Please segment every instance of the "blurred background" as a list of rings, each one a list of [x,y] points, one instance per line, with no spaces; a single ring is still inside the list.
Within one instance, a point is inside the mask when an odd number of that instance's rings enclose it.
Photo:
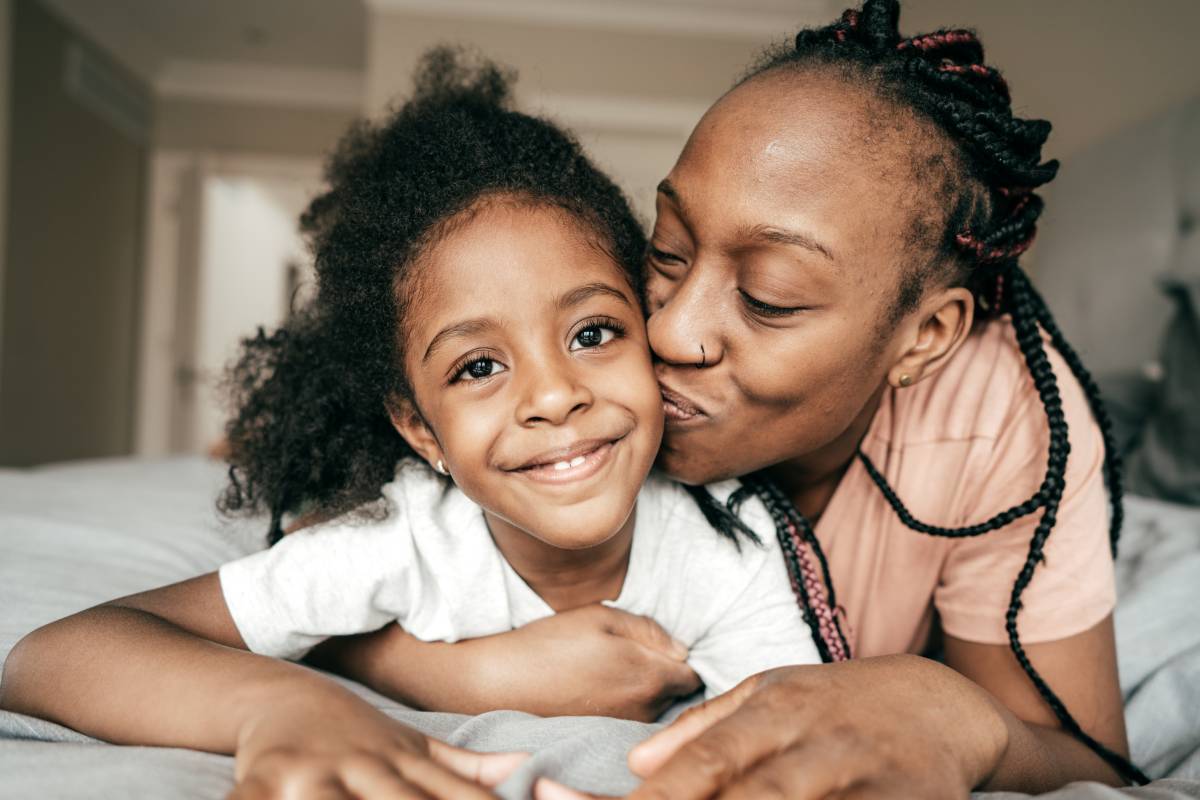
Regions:
[[[296,233],[296,217],[321,182],[321,159],[354,117],[376,114],[404,92],[417,55],[434,42],[466,42],[518,68],[520,105],[570,125],[651,220],[654,185],[667,173],[694,123],[762,48],[804,24],[827,23],[841,12],[840,0],[74,0],[0,0],[0,466],[25,466],[66,459],[203,452],[219,439],[224,413],[214,387],[240,336],[283,321],[291,297],[309,281],[310,261]],[[1195,212],[1200,194],[1200,57],[1198,0],[907,0],[901,21],[906,32],[966,24],[981,31],[991,61],[1005,70],[1022,113],[1050,118],[1056,126],[1047,153],[1065,162],[1030,265],[1062,323],[1100,373],[1161,377],[1161,339],[1176,306],[1157,284],[1163,276],[1196,269]]]

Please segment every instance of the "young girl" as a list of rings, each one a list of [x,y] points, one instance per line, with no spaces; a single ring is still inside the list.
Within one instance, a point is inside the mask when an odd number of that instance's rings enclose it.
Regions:
[[[425,740],[320,676],[262,655],[297,659],[325,637],[371,631],[394,620],[421,639],[451,641],[503,632],[562,610],[603,602],[657,620],[674,638],[678,652],[714,696],[764,668],[819,660],[772,535],[760,541],[753,530],[773,530],[764,506],[746,503],[739,539],[717,535],[685,490],[649,473],[662,435],[663,406],[647,346],[641,301],[642,234],[619,190],[586,160],[573,140],[549,123],[507,110],[508,83],[494,66],[470,69],[443,49],[424,60],[415,97],[379,128],[355,127],[331,161],[330,190],[312,203],[303,223],[313,239],[319,282],[317,298],[279,332],[251,340],[233,373],[240,410],[230,427],[232,482],[222,502],[228,510],[269,509],[274,546],[195,579],[107,604],[37,630],[17,646],[7,665],[2,704],[109,740],[236,752],[242,785],[279,789],[288,781],[349,794],[413,785],[434,796],[470,796],[455,770],[493,783],[513,761],[468,762],[468,755]],[[341,518],[282,537],[285,516],[308,511]],[[733,483],[713,491],[736,508]]]

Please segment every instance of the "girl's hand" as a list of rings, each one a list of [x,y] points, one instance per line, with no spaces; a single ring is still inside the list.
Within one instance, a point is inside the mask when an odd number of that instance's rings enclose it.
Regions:
[[[476,663],[484,667],[479,674],[486,696],[502,698],[505,706],[540,715],[593,715],[617,717],[649,722],[658,718],[676,699],[694,693],[702,683],[686,662],[687,648],[670,637],[653,619],[601,605],[591,605],[538,620],[513,631],[470,642],[479,652]]]
[[[241,730],[237,749],[236,772],[237,784],[229,797],[233,800],[333,798],[491,798],[495,796],[484,787],[494,787],[526,758],[526,754],[479,754],[446,745],[387,717],[358,698],[339,689],[325,694],[309,692],[285,699],[251,718]]]
[[[1007,746],[1006,725],[998,705],[982,690],[947,667],[915,656],[891,656],[815,666],[784,667],[751,677],[731,691],[685,713],[670,726],[636,747],[629,756],[630,769],[647,780],[629,799],[699,800],[703,798],[856,798],[913,797],[962,800],[993,771]],[[536,800],[577,800],[586,796],[544,779],[537,785]]]
[[[544,716],[569,715],[604,715],[644,721],[654,721],[676,698],[693,693],[701,683],[686,663],[687,651],[651,619],[596,604],[553,615],[510,632],[457,643],[421,642],[393,624],[374,634],[329,640],[314,651],[313,663],[360,681],[402,702],[422,709],[476,714],[498,709],[513,709]]]

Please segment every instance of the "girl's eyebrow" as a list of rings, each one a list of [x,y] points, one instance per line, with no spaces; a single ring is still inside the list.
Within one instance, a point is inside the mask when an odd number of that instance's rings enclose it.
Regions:
[[[449,340],[453,338],[474,335],[499,326],[496,322],[489,318],[478,318],[460,322],[442,329],[432,339],[422,359],[422,364],[427,363],[435,351]]]
[[[620,301],[630,308],[634,307],[628,297],[618,289],[606,283],[596,282],[578,287],[563,294],[557,301],[557,305],[560,310],[570,308],[598,295],[610,296]]]
[[[451,339],[475,335],[501,326],[493,318],[476,318],[455,323],[440,330],[430,342],[422,359],[423,364],[428,362],[437,349]],[[612,297],[632,309],[634,307],[627,295],[611,285],[601,282],[597,282],[580,286],[565,293],[557,299],[556,304],[559,309],[566,309],[584,302],[593,297],[600,295]]]

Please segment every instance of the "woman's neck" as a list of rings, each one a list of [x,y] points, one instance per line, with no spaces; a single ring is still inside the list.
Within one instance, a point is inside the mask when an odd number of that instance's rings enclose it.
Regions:
[[[502,555],[525,582],[556,612],[617,598],[623,586],[629,562],[636,513],[635,509],[618,532],[601,544],[582,549],[565,549],[553,546],[487,511],[484,515],[493,539]]]
[[[817,450],[796,458],[781,462],[767,469],[768,475],[791,500],[799,512],[814,525],[826,509],[843,477],[856,455],[862,440],[870,428],[886,388],[884,383],[871,397],[846,430],[833,440]]]

